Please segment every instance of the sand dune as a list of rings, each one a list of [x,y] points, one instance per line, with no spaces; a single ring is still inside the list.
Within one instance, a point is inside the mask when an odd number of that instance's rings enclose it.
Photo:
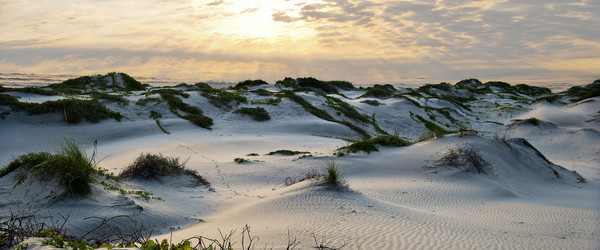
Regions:
[[[155,153],[187,160],[187,167],[196,171],[211,183],[211,187],[194,185],[183,177],[168,177],[157,180],[106,181],[126,190],[145,190],[163,200],[145,200],[106,189],[97,182],[90,197],[57,199],[59,191],[56,183],[30,178],[14,188],[16,171],[0,179],[0,217],[5,218],[14,211],[36,211],[42,217],[69,215],[68,233],[83,234],[97,225],[97,220],[84,218],[132,215],[147,228],[152,228],[155,239],[171,238],[175,242],[198,235],[219,239],[219,231],[237,230],[233,237],[238,244],[241,230],[247,224],[253,234],[259,237],[254,246],[278,249],[286,247],[290,236],[299,242],[298,248],[309,248],[321,243],[334,247],[345,246],[350,249],[443,249],[534,248],[551,249],[574,248],[591,249],[600,247],[600,202],[597,198],[600,187],[600,128],[598,118],[600,99],[595,97],[573,102],[566,92],[559,94],[563,104],[535,101],[539,96],[506,93],[495,87],[489,92],[472,94],[472,98],[459,101],[449,97],[469,96],[471,92],[457,86],[421,89],[411,96],[411,89],[395,89],[396,97],[361,97],[368,89],[340,90],[340,94],[323,94],[312,89],[295,93],[313,106],[327,113],[332,119],[319,118],[304,106],[288,97],[281,98],[277,105],[255,104],[250,102],[277,97],[259,95],[258,89],[283,93],[281,86],[261,85],[237,92],[248,100],[227,109],[215,107],[201,91],[184,86],[170,88],[190,94],[183,101],[202,110],[214,123],[209,131],[177,116],[165,101],[142,105],[101,102],[126,117],[120,121],[109,119],[94,123],[67,124],[61,112],[34,116],[2,106],[0,111],[11,110],[0,123],[1,143],[0,163],[5,166],[16,156],[30,152],[53,151],[64,136],[73,138],[89,153],[93,150],[92,141],[97,140],[98,166],[117,174],[142,153]],[[344,139],[363,140],[356,127],[375,137],[382,130],[416,143],[403,147],[379,147],[379,151],[350,153],[339,158],[337,149],[350,143]],[[299,181],[310,171],[321,171],[330,160],[343,169],[345,186],[333,187],[316,180]],[[439,160],[456,147],[470,147],[486,166],[486,174],[476,172],[466,156],[457,157],[458,166]],[[238,107],[263,107],[272,118],[261,123],[231,111]],[[62,99],[9,90],[8,95],[19,96],[21,102],[39,102]],[[160,94],[138,89],[123,97],[133,102],[149,97],[161,98]],[[336,97],[370,119],[361,121],[348,116],[342,105],[329,97]],[[311,152],[305,156],[266,154],[281,149]],[[164,133],[153,119],[148,118],[151,109],[161,113],[160,123],[169,134]],[[249,162],[238,164],[234,158],[245,158]],[[367,104],[364,100],[376,100],[380,105]],[[119,222],[126,228],[128,221]]]

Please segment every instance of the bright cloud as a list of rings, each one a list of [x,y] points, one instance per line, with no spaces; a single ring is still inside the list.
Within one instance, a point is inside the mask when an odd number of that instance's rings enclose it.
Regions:
[[[85,0],[77,1],[56,0],[52,1],[0,1],[0,65],[0,72],[44,73],[49,74],[88,74],[121,71],[140,76],[173,78],[191,82],[208,80],[231,81],[259,78],[272,81],[286,77],[312,76],[325,79],[339,79],[362,83],[415,83],[453,81],[474,77],[484,80],[508,80],[520,82],[544,82],[569,81],[580,84],[597,80],[600,57],[600,18],[600,5],[597,1],[549,0],[524,1],[506,0],[472,1],[443,0],[369,1],[337,0],[247,0],[243,1],[221,0],[159,0],[105,1]]]

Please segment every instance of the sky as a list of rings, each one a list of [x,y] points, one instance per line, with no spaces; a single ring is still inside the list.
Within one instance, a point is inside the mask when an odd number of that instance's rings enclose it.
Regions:
[[[272,83],[285,77],[313,77],[324,80],[344,80],[359,84],[388,83],[425,83],[454,82],[469,78],[477,78],[483,81],[499,80],[511,83],[549,84],[560,83],[586,84],[600,78],[600,0],[487,0],[473,1],[451,0],[361,1],[341,0],[152,0],[0,0],[0,73],[19,73],[87,75],[122,71],[136,77],[156,77],[185,82],[214,81],[235,82],[248,79],[262,79]]]

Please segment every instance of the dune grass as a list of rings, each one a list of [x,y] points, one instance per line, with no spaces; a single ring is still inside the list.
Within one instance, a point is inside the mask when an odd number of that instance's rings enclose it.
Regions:
[[[324,168],[325,174],[323,175],[324,181],[327,184],[335,186],[340,186],[344,184],[344,179],[343,181],[344,174],[344,170],[337,165],[334,161],[327,161],[325,166]]]
[[[258,121],[266,121],[271,119],[270,115],[269,114],[264,108],[260,107],[252,108],[247,107],[243,107],[234,111],[234,113],[242,114],[251,116],[253,120]]]
[[[283,150],[277,150],[268,153],[265,155],[274,155],[278,154],[279,155],[284,155],[288,156],[293,155],[306,154],[310,154],[310,152],[302,151]]]
[[[160,154],[151,154],[142,154],[131,164],[122,171],[118,176],[121,178],[157,179],[161,177],[172,175],[179,175],[186,174],[192,176],[197,182],[197,183],[209,186],[210,184],[205,178],[201,176],[194,170],[185,168],[186,162],[181,162],[179,158],[171,157],[166,157]]]
[[[26,180],[29,173],[33,174],[40,180],[56,180],[60,186],[65,190],[61,196],[86,196],[92,193],[91,184],[95,181],[95,177],[98,172],[91,160],[79,147],[73,140],[65,139],[61,146],[59,151],[55,154],[51,154],[47,152],[31,153],[20,156],[0,171],[0,177],[20,168],[24,170],[18,177],[15,187],[21,184]]]
[[[381,135],[377,137],[368,140],[358,141],[354,142],[349,145],[336,149],[339,151],[344,151],[347,153],[355,153],[359,151],[365,152],[369,154],[373,151],[378,151],[379,149],[378,145],[383,146],[393,146],[398,147],[411,145],[411,143],[401,138],[398,133],[393,135]]]

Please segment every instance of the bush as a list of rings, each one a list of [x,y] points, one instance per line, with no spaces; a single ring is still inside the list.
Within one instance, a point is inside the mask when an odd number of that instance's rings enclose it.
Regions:
[[[158,179],[156,178],[172,175],[188,174],[195,178],[197,182],[206,185],[210,185],[208,181],[198,174],[196,171],[185,168],[185,162],[180,162],[179,158],[169,157],[165,157],[161,155],[147,154],[141,154],[137,159],[120,173],[118,177],[127,178]]]
[[[269,114],[264,108],[260,107],[252,108],[244,107],[234,111],[234,113],[237,113],[251,116],[253,120],[260,121],[266,121],[271,119],[270,115]]]
[[[140,106],[144,106],[151,102],[153,102],[157,103],[161,101],[161,99],[157,97],[147,97],[145,98],[139,99],[135,104]]]
[[[93,91],[89,94],[93,99],[100,100],[104,100],[108,102],[117,103],[123,106],[129,104],[129,100],[128,100],[122,96],[118,95],[114,95],[102,92],[94,91]]]
[[[206,92],[202,93],[202,96],[208,98],[210,103],[219,108],[224,109],[231,109],[234,105],[238,105],[242,103],[247,103],[247,98],[236,93],[229,92],[224,90],[213,90],[212,93]]]
[[[16,110],[24,110],[33,115],[51,113],[62,113],[66,122],[74,124],[78,123],[84,119],[95,123],[108,118],[113,118],[119,121],[124,117],[121,114],[110,110],[96,100],[66,99],[60,99],[62,100],[51,101],[47,101],[40,104],[36,103],[22,103],[20,102],[12,103],[12,108]]]

